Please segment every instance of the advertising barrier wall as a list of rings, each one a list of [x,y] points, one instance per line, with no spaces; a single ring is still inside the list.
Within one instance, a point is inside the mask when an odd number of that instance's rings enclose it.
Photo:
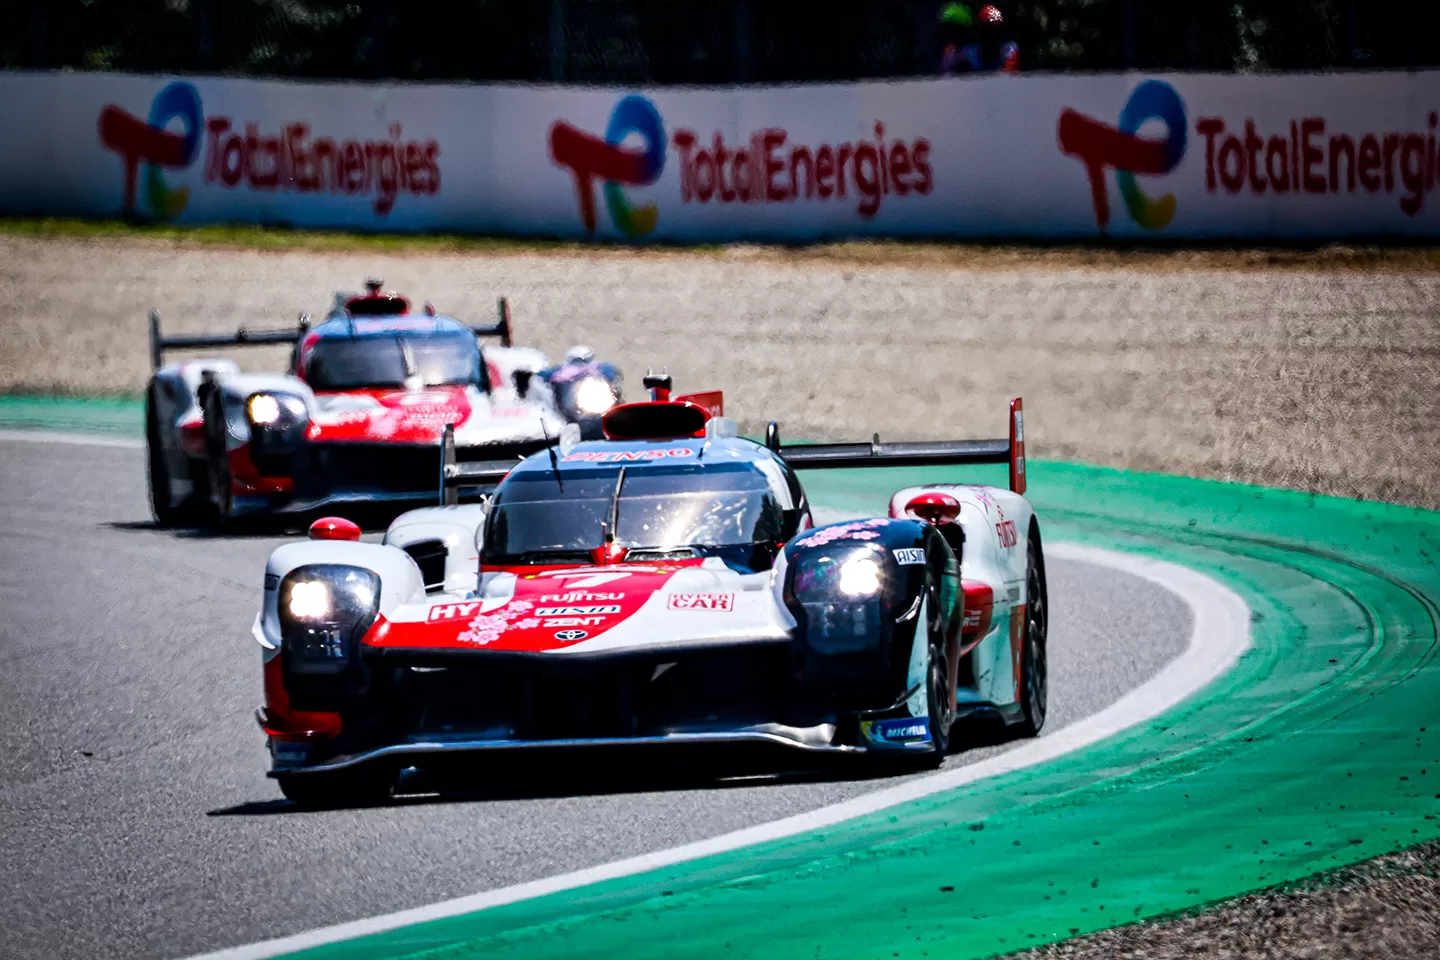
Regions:
[[[133,217],[184,223],[251,222],[392,231],[445,230],[645,241],[810,240],[832,237],[1327,238],[1440,235],[1437,136],[1440,72],[1310,75],[1203,75],[996,76],[820,86],[617,90],[565,87],[317,84],[221,78],[171,78],[105,74],[0,73],[0,212]]]

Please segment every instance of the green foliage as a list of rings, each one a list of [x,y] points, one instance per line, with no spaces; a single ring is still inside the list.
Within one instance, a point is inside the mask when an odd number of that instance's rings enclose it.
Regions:
[[[639,84],[825,81],[934,74],[941,43],[968,29],[964,22],[985,0],[729,0],[692,4],[660,0],[25,0],[0,4],[0,66],[368,79],[504,81]],[[1313,70],[1347,66],[1408,67],[1440,64],[1440,3],[1381,5],[1353,0],[998,0],[1025,70]]]

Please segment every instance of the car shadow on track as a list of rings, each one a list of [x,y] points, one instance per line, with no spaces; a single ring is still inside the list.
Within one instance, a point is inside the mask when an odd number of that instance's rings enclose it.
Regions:
[[[461,803],[569,798],[701,790],[732,790],[811,783],[897,780],[931,771],[917,764],[852,757],[820,757],[818,762],[798,767],[788,751],[732,751],[717,756],[715,750],[693,754],[670,747],[660,756],[617,756],[611,752],[566,751],[561,759],[550,753],[543,758],[508,756],[488,763],[481,769],[419,771],[411,768],[399,774],[395,796],[378,807],[390,809]],[[206,812],[208,817],[267,816],[312,812],[289,801],[278,799],[248,801]],[[998,724],[966,730],[962,745],[951,754],[951,761],[973,750],[1005,745],[1016,738]]]

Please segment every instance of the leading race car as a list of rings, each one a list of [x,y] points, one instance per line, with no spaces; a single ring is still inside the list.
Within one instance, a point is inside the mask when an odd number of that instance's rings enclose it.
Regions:
[[[318,520],[309,540],[280,546],[270,557],[253,634],[263,649],[264,706],[258,713],[282,792],[302,804],[370,803],[389,795],[402,768],[483,765],[487,752],[589,746],[768,744],[816,754],[876,754],[932,764],[944,759],[957,717],[984,713],[1033,736],[1046,719],[1048,598],[1039,523],[1025,498],[1022,402],[1013,400],[1010,438],[1002,440],[783,446],[772,422],[764,444],[737,437],[735,424],[694,403],[668,398],[668,377],[646,377],[655,399],[615,407],[604,418],[605,441],[567,442],[516,464],[445,462],[443,489],[499,482],[489,502],[418,509],[396,519],[382,543],[357,542],[359,528],[338,517]],[[905,488],[894,494],[887,516],[815,525],[798,472],[815,468],[1010,463],[1011,490],[957,483]]]
[[[440,430],[453,424],[460,459],[517,459],[556,442],[569,425],[598,438],[599,416],[620,400],[622,381],[617,368],[597,361],[585,347],[571,348],[562,365],[552,366],[538,349],[513,346],[510,315],[503,299],[496,324],[471,327],[436,313],[430,305],[412,314],[409,301],[371,279],[364,294],[340,293],[324,321],[312,327],[303,314],[297,327],[213,336],[161,336],[158,315],[151,313],[151,352],[155,371],[147,391],[146,428],[152,510],[163,525],[217,515],[222,525],[248,514],[305,512],[336,503],[428,499],[438,476]],[[248,374],[226,359],[200,359],[162,366],[168,348],[293,344],[288,374]],[[479,348],[478,337],[498,337],[500,345]]]

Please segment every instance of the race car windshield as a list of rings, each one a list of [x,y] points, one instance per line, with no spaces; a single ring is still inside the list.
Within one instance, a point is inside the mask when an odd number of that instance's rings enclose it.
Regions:
[[[628,548],[660,549],[681,547],[718,548],[774,542],[782,532],[784,511],[764,475],[740,463],[709,467],[641,468],[629,470],[620,485],[618,472],[564,470],[559,481],[551,474],[521,475],[507,480],[489,514],[482,551],[482,563],[589,562],[589,551],[604,544],[604,525],[615,519],[615,541]]]
[[[341,390],[374,387],[400,387],[412,382],[422,386],[457,385],[481,382],[480,352],[473,336],[462,333],[425,334],[402,333],[348,338],[323,338],[316,343],[309,356],[306,367],[306,380],[315,390]]]

